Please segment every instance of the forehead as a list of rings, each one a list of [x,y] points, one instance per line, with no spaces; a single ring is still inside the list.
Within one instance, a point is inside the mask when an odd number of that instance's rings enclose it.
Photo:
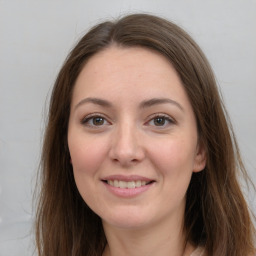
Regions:
[[[93,90],[97,91],[99,88],[102,92],[106,90],[112,91],[113,89],[118,90],[127,90],[136,87],[136,89],[151,90],[160,89],[164,90],[172,85],[178,84],[181,85],[181,82],[177,73],[167,58],[155,51],[140,47],[128,47],[124,48],[122,47],[112,46],[96,54],[90,58],[83,68],[78,77],[75,86],[75,91],[82,89],[85,91]]]
[[[130,46],[132,47],[121,46],[114,44],[113,44],[97,53],[90,58],[87,63],[88,64],[93,65],[96,61],[98,65],[100,63],[99,62],[106,67],[107,67],[109,62],[117,62],[131,66],[139,64],[145,60],[146,58],[148,61],[143,67],[147,68],[153,64],[159,64],[164,62],[169,68],[172,67],[172,66],[168,59],[160,53],[157,51],[149,48],[138,46]]]

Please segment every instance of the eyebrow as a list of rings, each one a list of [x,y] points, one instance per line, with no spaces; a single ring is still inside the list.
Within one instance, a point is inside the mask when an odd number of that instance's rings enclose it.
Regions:
[[[86,103],[91,103],[105,107],[109,107],[108,108],[112,107],[112,105],[109,101],[102,99],[98,98],[94,98],[88,97],[90,98],[86,98],[80,101],[75,107],[76,110],[79,106],[80,106]]]
[[[184,111],[184,109],[178,102],[173,100],[169,98],[151,98],[153,99],[143,101],[142,103],[141,101],[140,108],[144,108],[149,107],[160,104],[168,104],[166,103],[172,104],[176,106],[181,110]]]
[[[139,106],[139,108],[146,108],[161,104],[172,104],[176,106],[181,110],[184,111],[183,107],[177,102],[171,99],[167,98],[153,98],[151,99],[142,101]],[[86,103],[93,103],[93,104],[109,108],[113,106],[112,103],[106,100],[99,98],[94,98],[90,97],[82,100],[75,106],[75,110],[76,109],[80,106]]]

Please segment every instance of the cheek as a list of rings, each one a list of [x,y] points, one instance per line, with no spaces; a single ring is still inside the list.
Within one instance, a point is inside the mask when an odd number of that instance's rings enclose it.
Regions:
[[[159,143],[159,145],[157,146],[152,147],[150,153],[156,165],[160,167],[164,172],[169,173],[192,172],[194,163],[195,153],[194,145],[192,144],[187,143],[187,141],[176,139],[178,140],[172,140],[168,141],[167,139],[164,143]]]
[[[174,140],[167,140],[163,143],[159,143],[159,145],[151,148],[151,158],[158,173],[159,179],[162,180],[163,188],[165,194],[166,204],[168,204],[169,200],[172,200],[173,204],[177,206],[183,201],[192,176],[193,170],[195,151],[194,146],[195,148],[195,143],[188,143],[188,140],[178,139],[178,137]]]
[[[157,174],[162,191],[159,201],[162,205],[166,205],[167,208],[172,210],[179,209],[183,209],[185,202],[185,197],[191,178],[193,170],[193,158],[194,152],[191,147],[177,140],[172,140],[168,141],[165,141],[165,143],[160,143],[154,147],[151,146],[149,154]]]
[[[69,149],[74,172],[80,173],[85,175],[89,175],[92,174],[97,171],[104,160],[104,159],[106,155],[106,143],[100,140],[89,138],[74,138],[71,136],[69,140]]]
[[[69,148],[72,161],[73,171],[76,185],[82,198],[91,209],[97,209],[100,207],[97,205],[98,199],[98,192],[97,188],[101,167],[105,159],[106,153],[106,144],[99,140],[93,139],[89,137],[84,138],[81,136],[69,136]]]

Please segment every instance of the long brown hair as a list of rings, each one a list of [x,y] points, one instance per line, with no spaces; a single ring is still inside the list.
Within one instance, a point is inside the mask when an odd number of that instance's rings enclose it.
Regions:
[[[248,208],[238,183],[238,176],[241,172],[246,179],[246,172],[242,162],[235,138],[224,107],[220,98],[213,73],[206,58],[198,46],[185,31],[176,25],[159,17],[143,14],[133,14],[112,22],[104,22],[94,27],[81,39],[68,56],[55,82],[50,103],[48,121],[46,129],[41,162],[41,185],[36,224],[36,239],[39,256],[100,256],[106,244],[106,240],[100,218],[88,207],[79,194],[74,180],[67,141],[67,131],[72,93],[75,82],[81,70],[91,56],[114,44],[121,47],[141,46],[157,51],[168,59],[179,74],[194,111],[197,121],[199,136],[207,151],[207,159],[206,168],[201,172],[193,174],[187,193],[184,227],[187,236],[187,240],[195,245],[204,245],[208,256],[243,256],[255,252],[254,241],[255,232]]]

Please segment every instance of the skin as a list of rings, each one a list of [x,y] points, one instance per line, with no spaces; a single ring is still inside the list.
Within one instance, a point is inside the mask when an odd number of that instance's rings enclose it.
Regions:
[[[166,255],[171,256],[189,255],[194,248],[188,243],[184,252],[184,232],[183,227],[186,192],[193,172],[200,172],[205,166],[205,151],[198,141],[198,136],[195,116],[188,98],[177,73],[167,59],[154,51],[138,47],[126,48],[111,46],[90,58],[79,75],[75,85],[72,98],[68,132],[68,142],[75,179],[79,191],[84,200],[94,212],[101,217],[108,242],[104,255]],[[111,175],[120,175],[127,177],[138,175],[150,179],[152,183],[147,190],[134,196],[122,197],[111,192],[108,185],[102,180]]]

